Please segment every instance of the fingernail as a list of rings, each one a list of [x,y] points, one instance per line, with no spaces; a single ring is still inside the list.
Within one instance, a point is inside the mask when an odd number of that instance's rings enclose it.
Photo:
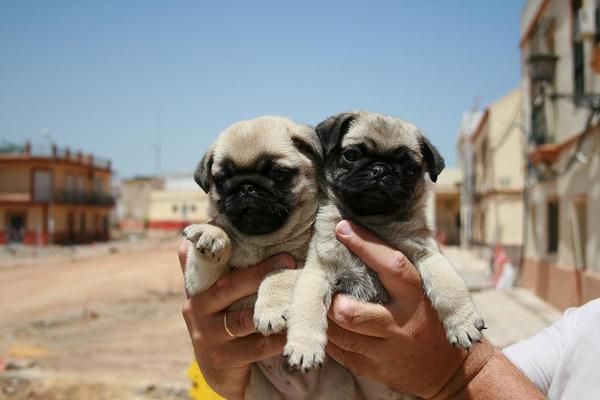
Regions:
[[[336,228],[336,232],[340,235],[345,236],[349,236],[353,234],[353,231],[351,226],[349,222],[345,220],[343,220],[337,224]]]

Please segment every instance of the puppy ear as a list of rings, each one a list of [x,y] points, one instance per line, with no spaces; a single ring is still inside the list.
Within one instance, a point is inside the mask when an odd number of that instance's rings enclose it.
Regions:
[[[445,161],[436,148],[423,134],[421,137],[421,151],[424,159],[427,166],[427,170],[432,181],[436,182],[439,174],[441,173],[445,166]]]
[[[321,145],[314,129],[308,126],[303,126],[301,130],[291,135],[294,146],[298,149],[299,152],[303,154],[316,164],[320,164],[323,160],[323,154]]]
[[[325,156],[329,153],[337,146],[338,146],[344,136],[348,131],[353,121],[358,117],[358,113],[353,112],[351,113],[344,113],[333,116],[329,118],[317,125],[316,129],[317,137],[318,135]]]
[[[202,159],[198,164],[195,170],[194,175],[194,179],[196,183],[200,186],[205,193],[208,193],[210,189],[210,184],[212,180],[211,170],[213,163],[213,147],[211,147],[204,155]]]

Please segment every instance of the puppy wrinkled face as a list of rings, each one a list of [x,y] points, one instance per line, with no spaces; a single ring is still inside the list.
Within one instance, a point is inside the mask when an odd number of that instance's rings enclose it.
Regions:
[[[331,181],[332,189],[340,195],[342,201],[357,215],[373,215],[394,213],[406,207],[411,201],[416,192],[415,188],[419,180],[422,179],[423,170],[417,154],[405,146],[401,146],[391,151],[383,152],[373,152],[364,143],[342,147],[335,157],[336,168],[331,170]]]
[[[397,118],[374,113],[360,112],[340,114],[328,119],[317,126],[316,130],[325,152],[325,174],[328,190],[342,208],[352,213],[355,217],[382,216],[395,220],[409,218],[413,211],[414,207],[418,207],[426,192],[425,171],[434,181],[445,165],[443,160],[435,148],[414,125]]]
[[[275,231],[285,224],[292,210],[296,205],[296,197],[293,193],[294,182],[298,174],[298,170],[278,162],[279,157],[275,154],[263,153],[251,164],[243,167],[236,164],[232,159],[226,158],[215,167],[216,172],[213,177],[214,187],[218,195],[217,208],[219,212],[227,216],[231,223],[241,232],[248,235],[254,235],[267,234]]]

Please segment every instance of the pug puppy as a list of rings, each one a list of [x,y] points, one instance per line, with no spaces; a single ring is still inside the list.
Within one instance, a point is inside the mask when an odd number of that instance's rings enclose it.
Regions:
[[[334,116],[319,124],[316,129],[325,156],[321,186],[328,200],[320,207],[304,268],[300,273],[294,292],[288,323],[287,342],[284,351],[290,366],[308,371],[325,361],[327,314],[333,292],[341,292],[366,302],[387,303],[388,295],[376,274],[337,240],[334,232],[336,224],[343,219],[349,219],[367,229],[405,254],[417,268],[421,276],[425,293],[436,310],[451,343],[467,348],[480,339],[484,323],[476,310],[464,281],[440,251],[427,224],[425,210],[428,187],[425,171],[434,183],[444,167],[444,160],[436,149],[417,127],[398,118],[367,112],[351,112]],[[356,378],[367,399],[373,391],[364,379]],[[375,391],[379,399],[383,390]],[[396,393],[388,398],[399,398]]]
[[[313,128],[281,117],[266,116],[234,124],[221,133],[215,143],[204,156],[194,174],[195,181],[208,194],[210,223],[191,225],[185,228],[184,235],[194,244],[189,247],[185,272],[185,285],[188,295],[193,295],[209,287],[220,277],[232,269],[246,268],[278,253],[286,252],[294,257],[299,268],[303,266],[318,206],[317,164],[322,157],[320,144]],[[282,356],[252,366],[251,377],[245,393],[246,399],[279,399],[294,386],[305,394],[303,398],[327,399],[337,396],[353,399],[356,388],[352,376],[332,359],[322,371],[307,376],[290,371]],[[254,306],[254,319],[257,330],[265,335],[282,331],[285,327],[293,288],[300,270],[281,270],[269,274],[260,285],[257,296],[250,296],[233,305],[231,309]],[[321,380],[335,383],[334,387],[320,387]],[[269,379],[274,374],[280,379]],[[225,319],[224,334],[227,328]]]

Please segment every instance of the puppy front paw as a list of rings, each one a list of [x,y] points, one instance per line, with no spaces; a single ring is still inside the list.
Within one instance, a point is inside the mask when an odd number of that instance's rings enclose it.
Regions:
[[[288,310],[279,304],[273,304],[272,300],[270,302],[258,296],[254,308],[254,323],[257,331],[266,336],[270,335],[270,334],[282,332],[287,326]]]
[[[317,367],[321,367],[325,361],[326,356],[324,348],[327,341],[327,336],[318,334],[312,337],[306,336],[296,339],[288,337],[287,343],[284,348],[283,355],[287,358],[289,366],[293,369],[301,369],[305,373]],[[318,336],[324,336],[321,338]]]
[[[209,258],[214,262],[219,262],[223,261],[231,255],[231,242],[227,233],[220,228],[209,224],[194,224],[186,227],[183,231],[183,235],[192,242],[201,255]]]
[[[478,314],[473,305],[469,304],[470,305],[462,307],[445,318],[443,322],[448,339],[453,346],[458,345],[466,349],[470,348],[473,343],[481,341],[482,337],[483,337],[482,330],[486,328],[484,321]]]

